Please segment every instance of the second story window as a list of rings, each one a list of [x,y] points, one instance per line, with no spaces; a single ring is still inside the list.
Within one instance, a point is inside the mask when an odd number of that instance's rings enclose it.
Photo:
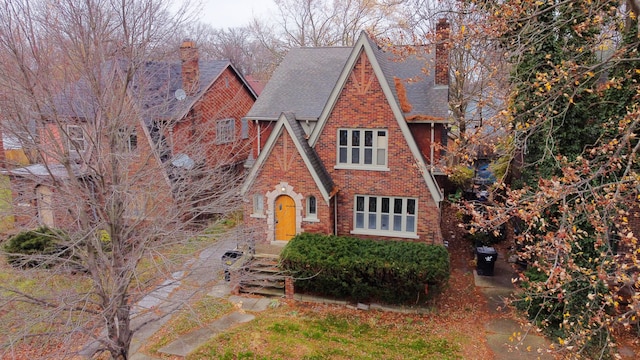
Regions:
[[[337,167],[358,168],[387,168],[387,150],[388,146],[387,133],[387,129],[338,129],[338,142]]]
[[[67,125],[68,149],[70,153],[80,153],[85,151],[87,147],[84,130],[81,126],[73,125]]]
[[[137,133],[135,130],[119,129],[118,134],[120,137],[124,147],[127,152],[131,152],[137,149]]]
[[[222,120],[218,120],[216,124],[216,143],[220,144],[232,142],[235,140],[235,123],[234,119],[224,119]]]

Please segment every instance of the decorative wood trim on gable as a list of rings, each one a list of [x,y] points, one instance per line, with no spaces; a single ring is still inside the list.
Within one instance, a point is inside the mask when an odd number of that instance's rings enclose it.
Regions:
[[[386,80],[384,72],[379,63],[374,52],[373,47],[366,33],[362,32],[356,43],[328,100],[319,118],[318,123],[313,130],[309,137],[309,145],[314,148],[318,141],[326,123],[332,112],[340,94],[348,80],[358,80],[358,77],[353,75],[356,65],[363,55],[369,60],[367,62],[373,71],[371,76],[367,81],[377,80],[381,87],[383,92],[415,160],[416,165],[422,175],[434,202],[439,206],[440,202],[445,198],[435,179],[434,175],[426,164],[409,128],[409,126],[400,107],[393,94],[391,86]],[[359,81],[363,78],[362,74],[365,70],[365,66],[361,66]],[[363,89],[362,82],[359,82],[361,91]]]
[[[277,151],[273,152],[273,156],[274,156],[281,170],[288,171],[291,167],[295,159],[295,156],[297,152],[295,145],[292,148],[290,142],[290,137],[286,136],[282,136],[282,142],[281,151]]]
[[[350,77],[353,82],[354,86],[357,90],[356,93],[362,96],[366,95],[370,88],[373,83],[376,79],[375,73],[372,70],[367,77],[367,67],[370,66],[370,62],[363,62],[359,72],[352,71]]]

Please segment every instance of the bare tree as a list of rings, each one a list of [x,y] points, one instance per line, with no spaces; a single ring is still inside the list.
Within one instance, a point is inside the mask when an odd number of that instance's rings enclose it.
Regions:
[[[493,32],[487,20],[490,16],[472,2],[456,1],[409,0],[403,2],[402,19],[399,23],[399,34],[392,34],[392,39],[412,44],[419,44],[423,42],[440,42],[448,40],[436,38],[434,31],[440,19],[447,19],[450,25],[450,39],[448,39],[450,83],[449,88],[449,102],[451,111],[453,132],[457,135],[457,153],[462,157],[469,156],[473,158],[478,155],[479,148],[493,148],[496,132],[504,125],[496,122],[495,114],[503,107],[508,91],[508,69],[503,55],[504,51],[497,40],[491,36]]]
[[[126,359],[133,334],[144,324],[131,325],[132,306],[146,294],[154,280],[140,272],[139,264],[157,259],[166,247],[186,241],[198,233],[201,218],[220,219],[237,209],[239,175],[234,169],[239,160],[231,155],[238,150],[231,145],[215,150],[209,131],[193,127],[179,154],[170,151],[169,129],[180,112],[174,107],[175,99],[167,84],[153,81],[165,69],[148,62],[167,56],[163,41],[187,19],[188,6],[172,12],[167,2],[151,0],[93,1],[60,0],[55,3],[9,0],[0,5],[0,70],[2,131],[20,141],[33,155],[34,165],[10,171],[15,199],[13,210],[17,224],[32,229],[38,222],[46,224],[55,217],[55,226],[65,230],[56,233],[54,252],[14,258],[26,265],[35,262],[40,265],[21,274],[43,279],[32,287],[1,285],[0,300],[3,308],[11,308],[15,316],[24,315],[25,326],[19,331],[2,335],[3,343],[13,343],[27,337],[54,335],[64,338],[69,346],[77,334],[93,337],[113,359]],[[62,269],[73,269],[72,281],[80,286],[63,287],[60,278]],[[21,303],[30,304],[24,314],[18,312]],[[169,271],[170,265],[154,270]],[[33,311],[34,305],[43,311]]]

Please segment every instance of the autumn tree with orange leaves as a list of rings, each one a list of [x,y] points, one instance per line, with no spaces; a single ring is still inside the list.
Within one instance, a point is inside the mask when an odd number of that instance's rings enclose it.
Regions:
[[[640,115],[638,106],[640,66],[636,1],[484,1],[473,2],[488,14],[488,20],[511,64],[510,95],[504,110],[499,114],[510,127],[510,135],[505,142],[509,151],[511,181],[501,183],[497,191],[507,196],[488,211],[490,216],[484,224],[490,227],[512,218],[521,231],[517,239],[518,256],[529,264],[520,279],[524,293],[514,303],[572,356],[587,358],[608,358],[616,353],[615,334],[621,331],[638,331],[640,296],[638,233],[640,229],[640,167],[638,160]]]

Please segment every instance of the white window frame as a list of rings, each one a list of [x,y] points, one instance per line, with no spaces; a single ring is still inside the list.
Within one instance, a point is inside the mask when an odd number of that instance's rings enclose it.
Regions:
[[[265,217],[264,208],[264,200],[265,198],[263,194],[254,194],[253,197],[253,211],[251,215],[249,216],[254,217],[261,217],[259,218]]]
[[[378,196],[358,194],[354,196],[353,215],[353,227],[352,234],[387,236],[409,238],[417,239],[418,215],[418,199],[409,197]],[[386,200],[386,207],[384,203]]]
[[[337,148],[335,169],[360,169],[388,171],[388,138],[389,134],[387,129],[341,128],[337,130],[336,150]]]
[[[87,142],[84,130],[82,126],[76,125],[67,125],[66,130],[67,131],[68,149],[69,153],[77,154],[80,153],[84,153],[87,149]],[[80,135],[76,134],[72,134],[72,132],[79,131]]]
[[[137,148],[138,139],[137,138],[137,131],[134,129],[130,131],[125,128],[122,128],[118,130],[119,132],[118,136],[122,136],[124,142],[125,141],[126,142],[126,146],[125,150],[128,152],[134,152]]]
[[[231,118],[226,119],[221,119],[216,122],[216,144],[221,144],[230,143],[235,141],[235,120]]]
[[[318,208],[318,204],[317,197],[311,195],[306,198],[305,213],[306,217],[302,220],[310,222],[315,222],[319,221],[317,215]]]

